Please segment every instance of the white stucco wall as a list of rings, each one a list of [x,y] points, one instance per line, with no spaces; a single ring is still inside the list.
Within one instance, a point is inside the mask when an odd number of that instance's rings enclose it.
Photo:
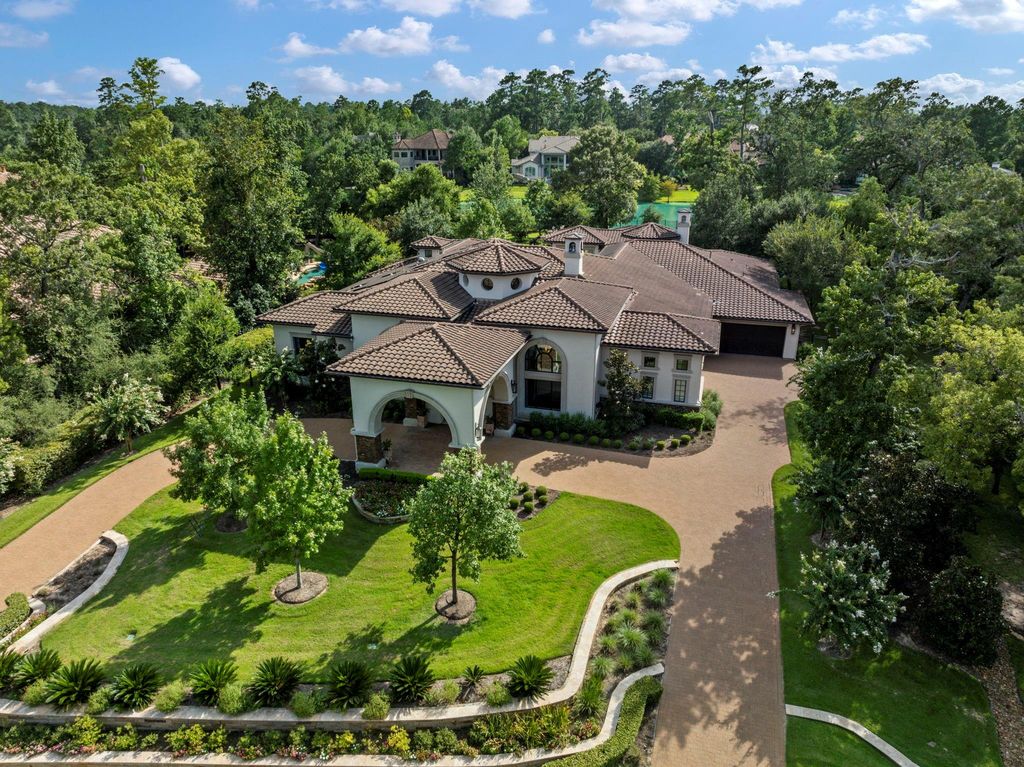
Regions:
[[[671,351],[625,349],[632,363],[639,369],[637,375],[644,377],[653,377],[655,382],[653,399],[643,401],[661,404],[699,406],[703,391],[703,366],[704,356],[696,354],[676,354]],[[677,403],[673,398],[674,390],[674,382],[677,377],[688,380],[686,401]],[[686,373],[674,370],[676,357],[690,359],[690,370]],[[644,356],[656,356],[657,368],[644,368],[643,363]],[[610,348],[603,347],[600,356],[602,378],[604,369],[603,363],[608,359]],[[599,394],[604,396],[604,388],[599,386]]]
[[[309,327],[303,326],[291,326],[274,324],[272,326],[274,337],[274,347],[279,352],[294,351],[294,338],[301,338],[314,339],[319,342],[325,341],[334,343],[339,355],[342,356],[352,349],[352,340],[334,336],[314,335]]]
[[[351,314],[352,330],[352,348],[357,349],[387,329],[403,321],[401,318],[385,316],[356,314]]]
[[[598,368],[602,334],[587,333],[550,329],[533,329],[529,346],[538,341],[548,341],[561,350],[563,366],[562,383],[562,403],[561,412],[580,413],[593,417],[596,412]],[[532,410],[525,405],[524,349],[517,357],[516,378],[518,382],[517,415],[528,415]]]
[[[526,274],[505,276],[497,275],[467,274],[460,274],[460,285],[471,295],[475,298],[490,300],[499,300],[523,292],[534,284],[537,274]],[[494,286],[488,291],[482,285],[484,278],[490,279]],[[519,288],[512,288],[512,282],[518,278],[520,282]]]
[[[486,403],[484,390],[351,376],[350,380],[353,406],[353,435],[376,436],[381,433],[381,414],[384,404],[391,399],[409,397],[415,397],[425,401],[429,408],[441,414],[452,433],[451,447],[478,447],[481,441],[476,434],[477,425],[483,423],[483,411]]]

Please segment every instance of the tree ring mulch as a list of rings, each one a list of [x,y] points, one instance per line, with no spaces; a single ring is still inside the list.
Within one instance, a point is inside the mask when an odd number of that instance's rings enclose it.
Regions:
[[[468,592],[461,589],[458,590],[458,603],[452,603],[452,592],[449,588],[436,601],[434,606],[437,613],[450,623],[461,625],[469,621],[476,608],[476,601],[474,596]]]
[[[278,582],[273,589],[273,595],[276,600],[286,604],[300,604],[310,601],[324,592],[328,586],[328,580],[326,576],[320,573],[305,570],[302,574],[302,588],[296,588],[296,577],[294,573]]]
[[[215,530],[220,533],[231,534],[245,531],[247,527],[247,522],[232,513],[225,512],[217,516],[215,523]]]

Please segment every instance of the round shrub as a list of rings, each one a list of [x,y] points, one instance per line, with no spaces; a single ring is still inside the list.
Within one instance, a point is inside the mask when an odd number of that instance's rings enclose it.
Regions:
[[[545,494],[539,494],[536,499],[536,506],[541,507],[545,506],[548,502],[548,496]]]
[[[570,437],[570,436],[568,432],[562,431],[559,435],[559,440],[564,442],[569,441]]]
[[[32,706],[38,706],[43,705],[47,702],[48,692],[48,679],[37,679],[24,690],[21,696],[22,701],[27,705]]]
[[[246,690],[240,683],[235,682],[225,686],[220,692],[218,696],[217,705],[218,710],[229,715],[237,715],[249,710],[253,707],[253,700],[248,694]]]
[[[524,502],[532,501],[534,496],[532,492],[528,490],[527,492],[522,493],[521,500]]]
[[[653,450],[655,444],[654,439],[648,438],[643,441],[643,450]]]
[[[366,705],[361,712],[362,717],[369,720],[380,720],[387,716],[390,709],[390,701],[388,697],[381,693],[372,693],[369,698]]]
[[[549,492],[545,485],[540,485],[536,487],[535,491],[537,495],[545,495]]]
[[[533,428],[530,433],[531,437],[535,439],[539,438],[542,434],[541,429],[537,428]]]
[[[522,494],[529,491],[529,484],[521,480],[518,485],[518,493]]]
[[[421,701],[435,680],[433,672],[426,657],[418,655],[410,655],[404,657],[397,662],[389,677],[390,691],[397,702],[412,703]]]
[[[111,692],[111,685],[103,685],[91,694],[86,703],[86,713],[93,715],[98,715],[103,713],[112,707]]]
[[[603,448],[608,448],[612,445],[612,441],[608,438],[603,438],[600,443]]]
[[[928,595],[917,617],[918,626],[926,641],[940,651],[961,662],[974,665],[990,665],[996,660],[996,645],[1004,630],[1001,612],[1002,596],[990,577],[964,557],[954,557],[946,569],[938,573],[931,581]]]
[[[302,669],[300,665],[294,661],[278,656],[274,656],[263,661],[259,664],[255,675],[248,687],[248,691],[257,706],[267,706],[274,707],[284,705],[292,696],[301,681]]]
[[[513,498],[509,500],[508,505],[509,509],[514,511],[518,509],[519,505],[519,498]]]
[[[589,446],[598,446],[602,440],[598,436],[592,435],[587,439]]]
[[[673,438],[669,440],[668,445],[669,449],[673,450],[677,449],[680,445],[680,440],[677,438]]]
[[[307,692],[299,691],[294,694],[289,702],[289,707],[296,716],[304,719],[312,716],[325,710],[325,706],[326,702],[323,695],[316,692]]]
[[[229,684],[237,680],[237,666],[233,661],[224,659],[210,659],[199,664],[190,674],[190,684],[193,697],[202,705],[216,705],[221,690]]]
[[[510,702],[511,696],[509,691],[504,684],[498,681],[494,681],[488,688],[485,697],[489,706],[501,706]]]
[[[665,448],[666,444],[664,440],[658,440],[655,444],[655,449],[659,451],[663,451]]]
[[[553,431],[549,430],[544,433],[544,438],[549,441],[553,441],[555,437],[555,433]]]
[[[533,512],[535,507],[533,502],[525,502],[522,507],[525,512],[529,513]]]
[[[639,439],[633,438],[628,444],[628,449],[632,451],[638,451],[641,447],[641,443]]]
[[[622,449],[623,445],[623,441],[620,439],[615,439],[612,443],[612,447],[615,449]]]
[[[367,701],[372,690],[372,675],[368,666],[361,662],[350,660],[342,660],[334,663],[328,670],[328,682],[330,694],[329,700],[330,706],[345,709],[362,705]]]
[[[110,684],[110,701],[116,708],[134,710],[143,709],[151,703],[162,683],[158,669],[153,664],[145,663],[135,663],[127,666],[116,675]]]
[[[681,445],[685,446],[689,444],[692,440],[691,435],[682,435],[679,439]]]
[[[518,659],[508,673],[507,689],[512,696],[518,698],[531,698],[542,694],[548,690],[553,678],[553,673],[544,660],[535,655],[528,655]]]
[[[66,708],[79,703],[85,703],[89,698],[104,682],[104,673],[101,664],[93,659],[79,659],[56,670],[46,681],[46,702],[60,708]]]
[[[181,706],[184,700],[190,692],[190,688],[182,680],[174,680],[167,684],[159,690],[154,698],[153,705],[160,711],[166,713],[174,710]]]
[[[578,445],[583,445],[586,439],[583,434],[578,433],[573,436],[573,442]]]

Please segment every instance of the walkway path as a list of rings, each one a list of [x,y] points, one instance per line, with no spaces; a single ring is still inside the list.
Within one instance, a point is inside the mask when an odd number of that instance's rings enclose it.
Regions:
[[[95,543],[101,533],[111,528],[147,498],[173,481],[169,463],[161,451],[155,451],[125,465],[90,486],[0,550],[0,599],[12,592],[31,594],[34,589],[47,581]]]

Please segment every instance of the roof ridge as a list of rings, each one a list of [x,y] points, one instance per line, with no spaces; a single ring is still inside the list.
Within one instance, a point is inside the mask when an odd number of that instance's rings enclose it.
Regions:
[[[599,320],[587,309],[583,306],[574,298],[566,292],[562,286],[562,282],[567,278],[563,278],[556,286],[555,290],[559,290],[566,299],[589,318],[593,322],[599,327],[605,327],[603,323]],[[631,293],[624,302],[612,322],[606,327],[610,329],[621,313],[626,303],[634,294],[631,288]],[[579,284],[586,284],[587,280],[580,280]],[[626,286],[615,286],[618,287],[628,287]],[[602,284],[600,283],[590,283],[593,284]]]
[[[774,302],[799,315],[803,314],[801,311],[793,307],[749,280],[744,276],[736,273],[715,262],[714,260],[687,244],[677,243],[682,247],[713,266],[720,271],[740,281],[745,285],[761,294]]]
[[[421,325],[422,327],[416,330],[402,334],[396,334],[395,338],[386,341],[378,345],[374,346],[369,342],[347,354],[337,361],[358,359],[369,354],[392,346],[413,336],[422,334],[431,328],[435,323],[431,323],[420,321],[404,321],[387,329],[377,336],[377,338],[393,329],[399,329],[415,325]]]
[[[714,348],[703,337],[703,336],[678,320],[676,316],[671,314],[667,314],[668,319],[684,331],[698,340],[703,345],[707,348]]]
[[[480,381],[478,376],[472,371],[462,358],[460,354],[454,349],[449,341],[441,332],[439,328],[440,323],[435,323],[430,327],[436,338],[442,343],[449,353],[473,382],[479,385]],[[462,328],[466,325],[459,325],[451,324],[451,328]]]

